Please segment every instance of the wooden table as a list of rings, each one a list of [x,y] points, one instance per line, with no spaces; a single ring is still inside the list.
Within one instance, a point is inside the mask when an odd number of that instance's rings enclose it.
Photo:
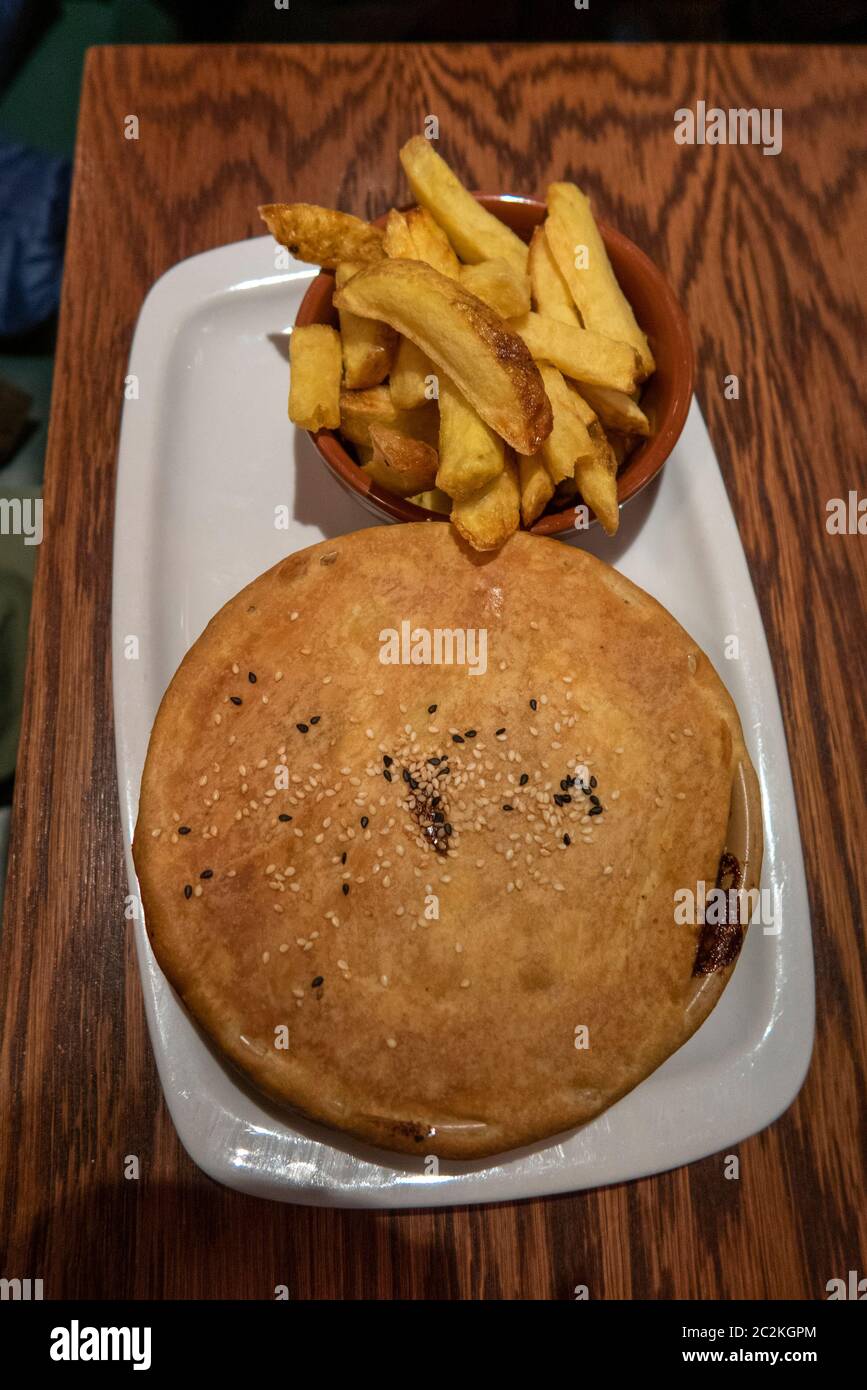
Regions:
[[[90,51],[84,83],[46,480],[45,538],[39,559],[2,947],[2,1096],[11,1118],[1,1131],[0,1275],[44,1278],[46,1297],[266,1297],[283,1282],[295,1297],[567,1297],[585,1282],[593,1298],[823,1297],[827,1279],[867,1268],[863,1114],[867,1047],[863,929],[865,910],[865,537],[826,533],[826,500],[867,488],[863,424],[867,70],[863,50],[728,47],[423,47],[102,48]],[[698,353],[698,392],[740,527],[768,634],[788,734],[804,842],[817,963],[818,1034],[811,1072],[798,1100],[772,1128],[739,1146],[741,1180],[723,1179],[723,1154],[653,1179],[574,1196],[491,1207],[390,1215],[302,1209],[252,1200],[212,1184],[183,1153],[165,1109],[147,1037],[131,935],[123,920],[125,886],[115,780],[109,646],[114,473],[126,356],[143,297],[154,280],[183,257],[261,232],[256,203],[286,198],[322,202],[373,217],[405,196],[395,151],[430,112],[439,116],[441,146],[470,186],[543,195],[548,179],[572,175],[591,191],[602,214],[637,240],[666,270],[692,322]],[[675,145],[673,110],[701,99],[712,105],[783,108],[783,151]],[[141,1181],[123,1179],[127,1154],[141,1157]],[[740,400],[724,398],[723,377],[740,377]],[[124,118],[139,116],[140,139],[124,139]]]

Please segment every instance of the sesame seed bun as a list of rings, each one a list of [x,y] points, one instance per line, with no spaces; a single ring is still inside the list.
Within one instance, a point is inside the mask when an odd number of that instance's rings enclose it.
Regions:
[[[218,613],[184,659],[158,709],[143,776],[134,854],[150,941],[164,973],[225,1057],[274,1101],[386,1149],[470,1160],[543,1139],[588,1121],[637,1085],[688,1039],[712,1009],[735,965],[741,930],[709,944],[700,927],[675,922],[674,892],[716,879],[729,834],[733,787],[741,780],[758,796],[735,707],[707,658],[658,602],[581,549],[521,533],[493,555],[471,552],[450,527],[422,524],[367,529],[293,554],[247,587]],[[457,630],[475,632],[474,664],[389,663],[385,656],[444,656]],[[754,814],[751,874],[757,882],[761,854]]]

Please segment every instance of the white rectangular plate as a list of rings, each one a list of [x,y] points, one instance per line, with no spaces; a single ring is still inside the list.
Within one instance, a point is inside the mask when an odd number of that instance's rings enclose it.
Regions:
[[[595,533],[583,542],[667,606],[716,664],[737,703],[763,794],[765,842],[763,886],[777,893],[779,935],[754,925],[722,1001],[694,1037],[637,1089],[587,1127],[559,1141],[475,1164],[440,1162],[438,1174],[426,1173],[424,1160],[382,1153],[266,1107],[224,1067],[183,1010],[153,959],[140,913],[135,935],[150,1032],[165,1095],[180,1138],[198,1166],[223,1183],[261,1197],[320,1205],[403,1207],[526,1198],[627,1180],[678,1166],[733,1145],[772,1122],[792,1101],[804,1078],[812,1049],[814,998],[809,916],[792,783],[779,705],[762,624],[733,515],[701,414],[694,403],[686,428],[659,481],[625,509],[620,534],[612,540]],[[119,450],[113,593],[113,677],[119,787],[130,889],[138,893],[130,848],[149,733],[161,696],[183,656],[215,612],[244,585],[293,550],[375,523],[370,514],[335,482],[306,437],[286,420],[288,332],[313,272],[309,266],[275,274],[274,242],[263,238],[216,249],[175,266],[154,285],[141,311],[128,368],[139,397],[125,401]],[[280,507],[289,508],[289,530],[274,525]],[[725,659],[728,637],[738,638],[739,656]],[[128,637],[138,637],[138,659],[130,659]]]

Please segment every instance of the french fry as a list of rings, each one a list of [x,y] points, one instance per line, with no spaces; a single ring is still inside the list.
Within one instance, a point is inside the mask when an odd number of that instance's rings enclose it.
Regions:
[[[546,234],[552,253],[573,297],[585,328],[602,333],[633,346],[639,355],[642,378],[654,371],[654,360],[646,337],[616,279],[587,198],[576,185],[569,183],[554,183],[549,186],[547,200],[549,216],[546,222]],[[581,262],[576,265],[580,248]]]
[[[450,379],[443,374],[439,384],[440,429],[439,434],[439,467],[436,480],[437,487],[453,499],[466,499],[497,477],[505,468],[505,446],[501,438],[484,422]]]
[[[364,470],[381,486],[400,496],[408,497],[434,487],[438,462],[436,450],[418,440],[410,438],[399,431],[382,425],[373,425],[370,430],[373,452],[370,461],[363,465]]]
[[[383,243],[386,256],[392,259],[417,259],[415,247],[405,213],[397,209],[391,208],[387,215]]]
[[[326,325],[317,324],[304,327],[295,327],[290,337],[290,384],[288,412],[290,420],[300,427],[314,432],[322,428],[336,429],[340,423],[340,403],[342,359],[340,338],[336,330]]]
[[[416,409],[433,396],[429,395],[432,378],[437,378],[436,368],[427,356],[410,339],[400,336],[397,350],[389,381],[391,396],[396,408],[404,410]]]
[[[477,493],[466,499],[452,502],[451,518],[459,533],[476,550],[484,551],[498,548],[516,531],[520,521],[520,491],[516,466],[512,458],[507,458],[502,473]]]
[[[387,324],[353,315],[344,309],[339,315],[345,386],[349,389],[366,389],[377,385],[383,381],[391,369],[397,345],[397,336]],[[336,268],[335,283],[339,289],[359,268],[357,264],[341,261]]]
[[[436,487],[407,499],[421,507],[446,515],[450,513],[452,505],[451,499],[443,492]]]
[[[552,318],[576,327],[582,326],[568,287],[553,257],[545,233],[544,225],[540,224],[534,231],[530,243],[528,265],[534,307],[543,317]]]
[[[575,475],[577,460],[582,459],[592,459],[595,455],[595,450],[586,425],[581,419],[573,399],[573,395],[557,368],[543,363],[540,368],[547,393],[552,406],[554,424],[550,434],[543,444],[540,452],[553,485]]]
[[[425,261],[441,273],[458,279],[460,273],[460,263],[445,232],[425,207],[416,207],[408,211],[405,215],[416,254],[415,258]]]
[[[460,276],[462,285],[505,319],[520,316],[530,311],[530,283],[527,275],[518,273],[503,257],[461,267]]]
[[[413,411],[396,410],[388,386],[379,386],[365,391],[344,391],[339,396],[340,426],[342,435],[358,448],[371,448],[370,426],[381,425],[396,429],[435,448],[438,437],[438,411],[435,401]]]
[[[607,432],[609,428],[628,434],[635,434],[646,436],[650,435],[650,422],[636,401],[630,396],[622,392],[606,388],[595,387],[585,383],[581,385],[580,393],[595,411]]]
[[[578,381],[628,392],[635,387],[639,366],[637,356],[631,345],[613,340],[599,333],[570,325],[531,312],[519,319],[509,320],[508,327],[520,336],[536,360],[551,362],[565,375]],[[355,284],[361,277],[356,277],[351,284]]]
[[[583,458],[576,461],[575,479],[583,500],[591,507],[607,534],[614,535],[619,527],[619,510],[617,496],[617,461],[601,426],[598,422],[589,426],[589,432],[594,445],[594,456],[590,460]]]
[[[341,260],[365,264],[381,259],[385,256],[383,231],[347,213],[303,203],[260,205],[259,213],[274,238],[300,260],[334,270]]]
[[[394,209],[389,211],[384,236],[384,246],[387,257],[394,259],[417,259],[425,262],[441,273],[459,279],[461,267],[445,233],[426,209],[417,207],[404,212]]]
[[[594,512],[608,534],[614,534],[619,527],[619,510],[617,496],[617,480],[618,458],[596,414],[579,389],[567,385],[567,390],[572,406],[586,428],[591,441],[593,451],[591,459],[583,457],[576,460],[575,479],[583,499]]]
[[[413,194],[419,204],[427,209],[445,232],[452,246],[463,261],[471,264],[503,256],[521,275],[527,272],[527,248],[517,235],[481,206],[466,189],[448,165],[423,136],[414,136],[401,148],[400,159]]]
[[[541,453],[529,457],[520,456],[518,460],[520,477],[521,505],[521,514],[524,526],[529,527],[538,518],[556,490]]]
[[[417,259],[425,262],[441,273],[458,278],[460,267],[444,233],[425,209],[415,208],[405,213],[392,208],[389,212],[385,231],[385,252],[392,259]],[[401,336],[390,380],[391,396],[398,409],[413,409],[429,398],[429,383],[436,370],[429,358],[409,339]]]
[[[358,273],[333,297],[336,306],[364,316],[382,320],[413,341],[451,379],[481,417],[519,453],[534,454],[551,430],[551,412],[538,369],[523,342],[492,310],[454,281],[419,261],[384,260]],[[563,332],[580,332],[556,325]]]

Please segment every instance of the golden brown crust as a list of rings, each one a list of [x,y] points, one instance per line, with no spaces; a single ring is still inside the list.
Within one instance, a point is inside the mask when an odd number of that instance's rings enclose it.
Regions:
[[[557,1134],[590,1119],[636,1085],[691,1035],[717,999],[730,970],[697,981],[692,974],[699,928],[674,925],[673,889],[713,881],[725,839],[732,777],[747,757],[735,708],[708,661],[665,610],[612,569],[578,549],[519,533],[495,555],[474,556],[446,525],[379,527],[323,543],[284,560],[221,609],[186,657],[159,707],[144,774],[134,852],[150,939],[165,974],[225,1055],[271,1098],[385,1149],[472,1159]],[[465,665],[382,665],[380,633],[406,620],[425,628],[487,630],[487,671],[472,677]],[[406,803],[436,775],[448,819],[424,836]],[[587,763],[604,811],[585,821],[591,803],[574,786],[554,803],[577,760]],[[432,845],[447,824],[453,856],[443,858]]]

